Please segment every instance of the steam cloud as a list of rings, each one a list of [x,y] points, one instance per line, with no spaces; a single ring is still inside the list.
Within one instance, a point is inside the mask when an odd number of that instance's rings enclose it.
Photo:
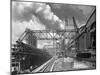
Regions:
[[[51,11],[51,7],[48,5],[44,3],[40,3],[28,2],[13,2],[12,5],[13,5],[12,8],[13,15],[12,16],[14,21],[20,21],[21,22],[26,21],[30,21],[30,20],[34,21],[35,20],[31,18],[34,16],[39,19],[39,20],[42,24],[46,26],[46,28],[51,29],[62,29],[63,27],[63,22],[58,18],[60,17],[58,17]]]
[[[28,27],[31,29],[36,30],[53,29],[51,30],[60,29],[64,29],[64,25],[61,19],[67,16],[70,17],[76,16],[78,21],[78,24],[81,25],[82,23],[82,21],[83,23],[85,19],[85,15],[90,14],[91,10],[91,7],[79,6],[64,5],[60,4],[50,4],[52,5],[44,3],[30,2],[22,2],[12,1],[12,39],[13,41],[11,42],[15,42],[18,39],[22,32],[24,32],[25,28]]]

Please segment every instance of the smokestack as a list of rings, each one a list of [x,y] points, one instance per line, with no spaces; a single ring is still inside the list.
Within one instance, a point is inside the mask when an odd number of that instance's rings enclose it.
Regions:
[[[75,17],[73,15],[73,24],[75,29],[77,30],[78,28]]]

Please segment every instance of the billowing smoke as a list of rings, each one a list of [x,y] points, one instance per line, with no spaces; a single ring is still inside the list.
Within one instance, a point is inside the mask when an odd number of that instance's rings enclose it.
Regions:
[[[13,1],[12,4],[12,42],[15,43],[15,42],[25,30],[27,28],[29,28],[33,30],[39,30],[52,29],[50,30],[59,29],[63,29],[64,27],[63,22],[51,11],[51,7],[45,3],[28,2],[21,2]]]
[[[91,7],[87,8],[89,6],[83,7],[85,6],[74,6],[68,5],[56,4],[58,5],[53,4],[49,5],[51,4],[42,3],[32,2],[23,2],[13,1],[12,4],[12,36],[14,37],[11,37],[15,39],[13,40],[17,40],[21,33],[24,32],[25,28],[28,27],[33,30],[40,30],[49,29],[53,30],[58,29],[64,29],[64,23],[60,20],[63,18],[70,17],[68,18],[75,16],[79,23],[78,23],[79,25],[84,23],[85,19],[86,19],[85,16],[86,15],[90,14],[91,13],[90,9],[91,11]],[[89,12],[86,12],[87,11]]]
[[[52,3],[54,4],[49,3],[49,4],[51,7],[53,12],[61,19],[66,18],[64,19],[68,18],[70,23],[70,20],[71,22],[73,15],[75,18],[77,22],[78,20],[78,23],[77,23],[79,27],[81,24],[87,23],[86,22],[90,15],[93,11],[95,8],[95,6],[79,5],[69,4],[60,4]],[[69,25],[70,25],[70,24],[69,23]]]
[[[22,22],[25,21],[29,22],[30,20],[34,21],[33,15],[34,16],[39,19],[39,22],[43,24],[46,28],[51,29],[62,29],[63,27],[63,22],[58,18],[60,17],[58,17],[51,11],[51,7],[45,3],[38,3],[34,2],[36,3],[32,2],[12,2],[12,13],[13,11],[12,15],[13,13],[12,17],[14,21],[18,21]]]

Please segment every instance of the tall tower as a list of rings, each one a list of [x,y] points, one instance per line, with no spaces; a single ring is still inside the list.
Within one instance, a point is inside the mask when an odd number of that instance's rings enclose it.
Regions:
[[[76,21],[75,17],[73,17],[73,19],[74,29],[76,30],[74,38],[75,36],[76,38],[79,34],[79,31]],[[76,50],[79,50],[79,40],[78,38],[75,42],[76,48]]]

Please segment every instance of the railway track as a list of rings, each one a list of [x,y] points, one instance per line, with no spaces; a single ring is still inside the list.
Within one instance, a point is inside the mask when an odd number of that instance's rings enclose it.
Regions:
[[[33,73],[44,72],[52,72],[54,68],[55,64],[55,62],[57,58],[55,56],[53,57],[48,61],[36,69],[32,71]]]

